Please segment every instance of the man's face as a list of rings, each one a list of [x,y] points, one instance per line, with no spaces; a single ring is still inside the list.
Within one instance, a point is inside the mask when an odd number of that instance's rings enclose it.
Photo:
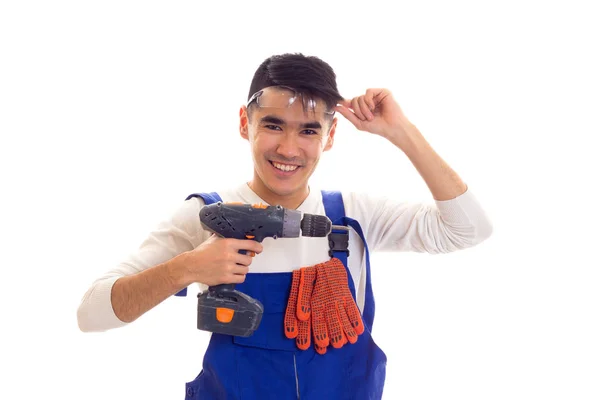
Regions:
[[[292,197],[306,191],[309,179],[316,167],[323,151],[329,150],[332,146],[337,120],[331,116],[327,116],[322,112],[305,111],[300,98],[288,107],[279,107],[277,101],[270,101],[269,96],[278,96],[282,93],[265,92],[261,106],[250,104],[250,118],[245,107],[240,110],[240,131],[242,136],[250,141],[255,170],[254,175],[254,183],[271,192],[269,196]],[[325,105],[321,102],[316,104],[321,108]]]

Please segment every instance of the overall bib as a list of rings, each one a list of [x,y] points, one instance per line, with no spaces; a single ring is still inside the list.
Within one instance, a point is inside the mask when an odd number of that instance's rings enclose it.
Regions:
[[[366,253],[366,270],[367,274],[364,310],[362,314],[365,330],[354,345],[349,343],[338,349],[329,346],[325,355],[319,355],[311,345],[307,350],[297,349],[295,340],[286,338],[284,332],[284,318],[292,280],[292,273],[247,273],[245,282],[236,285],[236,289],[260,301],[264,307],[263,317],[257,330],[249,337],[239,337],[213,333],[205,354],[201,372],[193,381],[186,383],[186,400],[381,400],[384,385],[387,357],[370,336],[374,317],[374,301],[371,284],[368,247],[361,228],[357,221],[345,216],[343,201],[340,192],[322,191],[326,213],[334,225],[344,225],[353,228],[362,239]],[[340,246],[334,235],[330,236],[330,256],[341,260],[347,272],[349,288],[356,302],[356,294],[354,284],[347,266],[347,249],[348,231],[334,231],[333,234],[343,235]],[[201,197],[207,205],[221,200],[217,193],[197,193],[186,198]],[[175,295],[186,296],[186,288]]]

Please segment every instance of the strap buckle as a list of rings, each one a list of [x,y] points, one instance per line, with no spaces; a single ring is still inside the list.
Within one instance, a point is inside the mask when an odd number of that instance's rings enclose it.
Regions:
[[[331,232],[328,236],[329,246],[330,247],[329,254],[330,257],[333,257],[335,252],[345,252],[347,257],[349,254],[349,228],[345,226],[334,225]],[[342,232],[336,232],[336,230],[342,230]]]

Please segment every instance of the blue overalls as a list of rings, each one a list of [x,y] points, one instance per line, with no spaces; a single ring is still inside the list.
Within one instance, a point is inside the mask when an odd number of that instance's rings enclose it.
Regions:
[[[291,285],[292,273],[247,273],[245,282],[236,285],[236,289],[262,302],[265,311],[258,329],[250,337],[239,337],[213,333],[204,357],[202,370],[193,381],[186,383],[186,400],[298,400],[379,400],[382,396],[385,378],[387,357],[372,339],[371,334],[374,316],[374,299],[371,285],[368,247],[361,228],[357,221],[345,216],[343,201],[340,192],[322,191],[326,214],[334,225],[350,226],[359,234],[365,247],[367,272],[364,310],[363,315],[365,330],[354,345],[349,343],[338,349],[329,346],[325,355],[319,355],[312,346],[305,350],[298,349],[294,339],[287,339],[284,334],[284,317]],[[356,302],[356,292],[347,263],[348,251],[334,242],[330,236],[330,257],[338,257],[346,268],[350,290]],[[217,193],[199,193],[188,196],[187,200],[193,197],[201,197],[207,205],[222,200]],[[175,295],[186,296],[186,288]],[[348,235],[347,231],[333,231],[337,234]]]

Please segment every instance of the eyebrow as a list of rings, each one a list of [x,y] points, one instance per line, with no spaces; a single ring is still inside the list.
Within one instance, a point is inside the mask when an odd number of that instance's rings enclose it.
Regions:
[[[286,125],[286,122],[282,119],[275,116],[270,115],[266,115],[268,116],[265,116],[260,119],[260,123],[270,123],[280,125]],[[301,128],[304,129],[322,129],[322,125],[318,122],[314,121],[313,122],[309,122],[301,124]]]

